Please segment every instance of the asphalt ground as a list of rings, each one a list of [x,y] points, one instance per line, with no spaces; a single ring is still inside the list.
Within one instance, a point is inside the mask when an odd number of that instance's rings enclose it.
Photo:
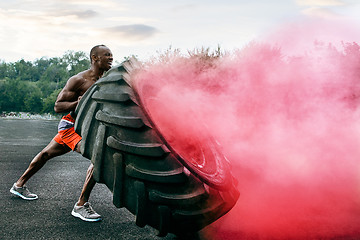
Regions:
[[[72,216],[71,211],[80,193],[90,161],[79,154],[72,152],[55,158],[46,163],[44,167],[27,182],[28,188],[39,196],[39,200],[29,201],[23,200],[11,194],[9,190],[14,183],[27,167],[32,158],[50,141],[56,132],[58,122],[46,120],[9,120],[0,118],[0,239],[124,239],[179,239],[171,233],[162,238],[158,237],[156,230],[148,226],[141,228],[135,225],[135,216],[124,208],[116,208],[112,203],[112,195],[109,189],[103,184],[96,184],[90,198],[90,202],[95,210],[103,217],[103,221],[95,223],[88,223]],[[206,228],[194,236],[187,239],[210,239],[205,236]]]

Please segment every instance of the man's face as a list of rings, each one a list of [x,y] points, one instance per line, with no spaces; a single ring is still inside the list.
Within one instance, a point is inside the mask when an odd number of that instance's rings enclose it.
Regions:
[[[110,49],[106,47],[99,47],[98,52],[98,57],[97,55],[99,67],[102,69],[106,70],[106,71],[110,69],[112,65],[113,57],[112,53]]]

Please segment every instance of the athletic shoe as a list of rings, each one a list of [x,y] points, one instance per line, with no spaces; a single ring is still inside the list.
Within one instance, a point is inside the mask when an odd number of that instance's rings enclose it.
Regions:
[[[25,185],[22,187],[17,187],[15,182],[14,184],[10,190],[11,193],[22,198],[22,199],[29,200],[34,200],[38,199],[38,196],[35,194],[31,193]]]
[[[101,216],[94,211],[90,204],[91,203],[86,202],[83,206],[78,206],[77,203],[75,205],[71,213],[74,217],[77,217],[85,221],[92,222],[96,222],[101,220]]]

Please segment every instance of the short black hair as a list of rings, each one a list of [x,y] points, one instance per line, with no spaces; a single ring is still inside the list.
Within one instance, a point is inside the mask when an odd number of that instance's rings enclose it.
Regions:
[[[97,45],[92,48],[90,52],[90,63],[92,63],[92,55],[96,55],[97,53],[97,49],[100,47],[107,47],[105,45],[101,44],[102,45]]]

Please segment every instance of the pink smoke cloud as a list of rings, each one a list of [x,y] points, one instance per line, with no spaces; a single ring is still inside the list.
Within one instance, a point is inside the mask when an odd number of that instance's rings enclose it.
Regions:
[[[142,98],[151,97],[149,109],[154,120],[160,124],[164,134],[170,136],[169,141],[190,140],[206,129],[221,145],[224,153],[232,164],[233,172],[239,183],[238,188],[241,194],[237,204],[230,212],[210,227],[205,239],[289,239],[320,238],[325,239],[340,238],[353,239],[360,238],[360,46],[354,41],[337,42],[341,37],[318,40],[314,34],[318,28],[321,36],[352,30],[352,36],[359,32],[348,25],[338,24],[326,29],[323,24],[308,22],[303,24],[289,25],[264,39],[261,43],[250,43],[244,48],[220,57],[208,58],[197,56],[187,57],[172,53],[157,58],[145,64],[144,70],[136,74],[135,81],[138,88],[143,88]]]

